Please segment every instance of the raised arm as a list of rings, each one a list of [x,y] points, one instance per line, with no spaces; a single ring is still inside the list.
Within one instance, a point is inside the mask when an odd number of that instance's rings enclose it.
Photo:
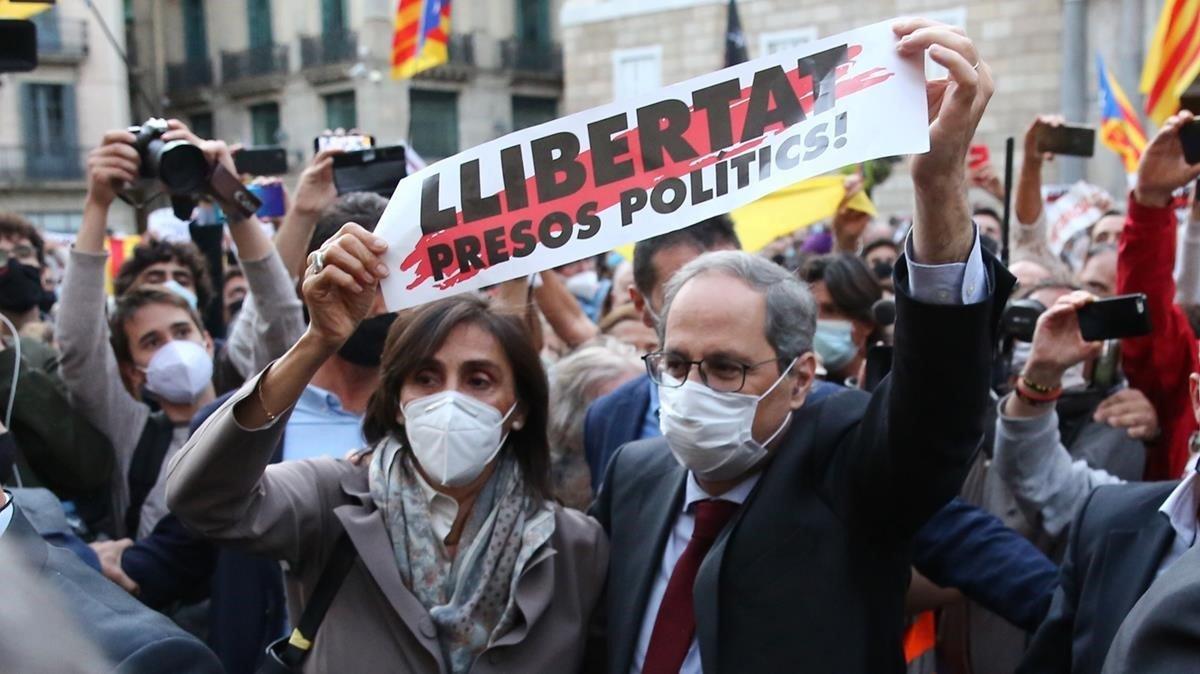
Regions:
[[[1177,237],[1175,214],[1170,205],[1172,191],[1200,178],[1200,165],[1188,165],[1184,159],[1178,130],[1193,118],[1191,113],[1184,111],[1168,120],[1146,148],[1140,164],[1119,249],[1117,277],[1117,294],[1144,293],[1147,297],[1147,311],[1154,332],[1144,337],[1121,340],[1123,367],[1131,386],[1144,392],[1156,409],[1162,428],[1162,440],[1148,447],[1146,480],[1173,479],[1182,474],[1188,455],[1188,438],[1197,427],[1188,402],[1188,376],[1200,366],[1196,340],[1185,314],[1175,301],[1176,289],[1173,274]]]
[[[266,467],[282,433],[283,421],[317,370],[345,341],[370,310],[378,292],[378,281],[387,271],[378,257],[386,248],[384,241],[354,224],[348,224],[315,257],[304,284],[305,300],[310,309],[311,324],[298,342],[263,373],[249,381],[197,431],[173,461],[168,474],[167,488],[169,505],[185,524],[206,536],[229,541],[256,552],[299,563],[312,536],[332,514],[331,494],[339,489],[339,477],[351,464],[324,459],[292,462]]]
[[[149,413],[147,406],[137,401],[126,391],[110,343],[105,311],[104,270],[108,258],[105,246],[107,215],[120,183],[135,180],[138,170],[138,155],[132,144],[134,137],[126,131],[111,131],[105,135],[101,145],[88,156],[88,189],[80,231],[70,255],[62,287],[56,332],[61,352],[61,373],[73,406],[112,443],[117,462],[117,475],[124,476]],[[123,490],[121,479],[114,488]]]
[[[333,178],[333,157],[343,152],[339,149],[326,149],[317,153],[307,168],[302,172],[293,198],[275,238],[275,246],[286,270],[291,277],[298,279],[303,275],[306,252],[316,225],[322,213],[338,197]]]

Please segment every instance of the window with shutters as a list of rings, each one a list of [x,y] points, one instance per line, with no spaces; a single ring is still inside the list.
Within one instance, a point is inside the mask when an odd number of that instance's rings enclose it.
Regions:
[[[27,177],[34,179],[76,179],[82,177],[81,153],[78,144],[74,86],[69,84],[49,83],[24,83],[21,90],[22,98],[22,118],[25,143],[25,161]]]
[[[548,45],[551,41],[550,25],[550,8],[548,0],[516,0],[516,38],[522,42],[544,45]]]
[[[513,129],[518,130],[553,120],[558,117],[558,104],[557,99],[552,98],[521,96],[512,96],[512,109]]]
[[[459,147],[457,101],[458,97],[456,93],[450,92],[410,89],[410,142],[420,155],[431,162],[457,153]]]
[[[247,19],[250,49],[266,48],[273,44],[273,31],[271,21],[271,9],[270,0],[247,0]]]
[[[622,101],[661,87],[661,73],[662,47],[658,45],[646,47],[614,50],[612,55],[613,63],[613,97],[615,101]]]
[[[345,30],[347,26],[346,15],[345,0],[321,0],[322,24],[323,33],[336,33]]]
[[[326,123],[326,127],[331,130],[341,128],[347,130],[357,127],[356,103],[355,92],[349,91],[324,96]]]
[[[205,17],[204,0],[183,0],[182,7],[184,42],[186,61],[190,63],[203,62],[209,58]]]
[[[274,102],[255,105],[250,107],[252,142],[254,146],[277,145],[279,136],[280,122],[279,105]]]

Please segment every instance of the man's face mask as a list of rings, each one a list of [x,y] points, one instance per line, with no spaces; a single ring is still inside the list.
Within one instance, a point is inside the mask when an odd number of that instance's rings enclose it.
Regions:
[[[143,369],[146,376],[145,389],[155,396],[170,403],[185,405],[195,403],[210,383],[213,370],[212,358],[203,346],[186,339],[175,339],[163,346],[154,353],[147,367]]]
[[[742,475],[762,462],[768,454],[766,447],[783,431],[791,417],[790,412],[778,428],[762,444],[755,440],[752,431],[758,403],[772,392],[786,377],[796,363],[795,358],[777,379],[761,396],[732,392],[718,392],[701,383],[689,380],[678,387],[660,385],[660,428],[676,460],[699,478],[709,480],[728,480]]]
[[[853,339],[853,325],[850,321],[842,319],[819,319],[814,337],[814,349],[827,371],[831,373],[838,372],[847,366],[858,353],[858,348]]]
[[[406,435],[414,456],[429,479],[442,486],[453,487],[471,483],[497,455],[508,435],[503,432],[503,424],[516,408],[515,402],[504,417],[491,405],[452,389],[410,401],[402,410]]]
[[[41,281],[41,272],[39,268],[20,262],[15,258],[9,258],[7,264],[0,268],[0,308],[19,313],[27,311],[36,306],[42,301],[44,293]]]
[[[350,363],[363,367],[377,367],[381,361],[382,353],[388,332],[396,317],[396,313],[385,313],[363,320],[356,329],[338,351],[339,356]]]
[[[597,271],[593,270],[589,270],[573,275],[565,280],[565,285],[570,292],[576,297],[589,302],[595,298],[599,289],[599,277]]]
[[[884,259],[880,259],[872,263],[872,271],[874,276],[880,280],[887,280],[891,278],[893,273],[894,265],[891,261]]]

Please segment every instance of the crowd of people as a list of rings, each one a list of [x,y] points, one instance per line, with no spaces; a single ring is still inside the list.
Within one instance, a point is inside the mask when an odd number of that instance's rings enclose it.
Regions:
[[[733,220],[720,215],[635,244],[630,260],[613,253],[400,312],[389,312],[379,290],[388,242],[373,233],[388,201],[372,193],[337,194],[331,170],[337,150],[319,151],[298,179],[283,217],[267,223],[216,197],[226,226],[190,223],[190,242],[145,237],[106,284],[108,212],[141,163],[132,133],[112,130],[89,156],[83,220],[72,246],[55,245],[19,214],[0,213],[0,404],[0,670],[16,672],[812,672],[1141,673],[1193,671],[1200,660],[1200,492],[1194,466],[1200,427],[1200,200],[1188,192],[1200,169],[1185,160],[1179,130],[1194,117],[1180,111],[1149,142],[1127,198],[1094,197],[1097,217],[1060,251],[1050,247],[1052,198],[1035,138],[1064,120],[1048,113],[1030,122],[1012,198],[1011,232],[1003,224],[1005,191],[992,165],[968,165],[967,154],[994,88],[990,68],[962,31],[915,18],[895,24],[902,56],[928,54],[950,74],[929,86],[930,151],[907,159],[915,210],[906,217],[874,218],[847,205],[864,184],[852,176],[836,215],[754,252],[743,251]],[[1149,335],[1087,342],[1079,312],[1101,298],[1141,293]],[[193,143],[211,164],[236,174],[231,147],[171,120],[163,140]]]

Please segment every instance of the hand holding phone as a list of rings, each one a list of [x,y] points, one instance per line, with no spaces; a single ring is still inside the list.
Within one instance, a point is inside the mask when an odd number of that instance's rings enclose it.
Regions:
[[[1183,125],[1180,129],[1179,133],[1185,159],[1190,165],[1200,164],[1200,119],[1193,119],[1192,121]]]
[[[1080,307],[1077,311],[1080,334],[1085,341],[1099,341],[1137,337],[1149,334],[1152,329],[1146,305],[1146,294],[1136,293],[1096,300]]]
[[[342,135],[324,134],[314,138],[314,152],[319,152],[326,149],[337,149],[347,152],[352,152],[371,148],[375,146],[374,137],[368,134],[346,134]]]
[[[1057,126],[1040,125],[1037,129],[1037,148],[1039,152],[1073,156],[1091,157],[1094,153],[1096,131],[1092,127],[1069,125],[1064,124]]]

